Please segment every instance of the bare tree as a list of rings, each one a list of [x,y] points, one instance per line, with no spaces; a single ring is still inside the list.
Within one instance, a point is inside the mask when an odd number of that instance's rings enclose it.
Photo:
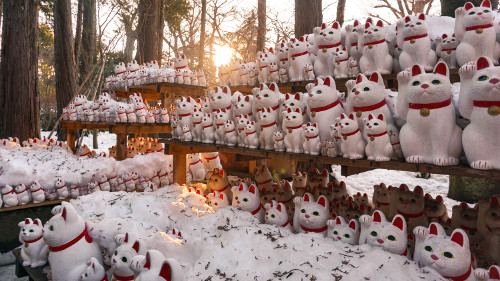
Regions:
[[[295,37],[299,38],[305,34],[313,33],[313,28],[317,26],[321,26],[323,20],[322,17],[322,0],[295,0]]]
[[[0,85],[0,138],[17,137],[21,140],[40,136],[40,120],[38,86],[38,13],[39,1],[27,0],[3,0],[3,18],[1,56]]]
[[[337,11],[336,17],[336,21],[342,26],[344,22],[345,7],[346,1],[347,0],[338,0]]]
[[[205,51],[206,23],[207,4],[207,0],[201,0],[201,23],[200,38],[199,49],[198,62],[198,66],[201,70],[203,68],[204,64]]]
[[[137,29],[138,39],[138,46],[136,56],[136,60],[140,63],[142,63],[153,60],[158,60],[158,46],[158,40],[159,36],[158,31],[159,12],[158,8],[159,4],[159,0],[139,0],[139,17]]]
[[[396,5],[394,5],[394,1],[388,0],[377,0],[372,8],[381,9],[387,9],[397,18],[403,18],[407,15],[415,15],[420,13],[429,14],[430,10],[434,4],[434,0],[396,0]],[[370,17],[378,18],[389,24],[390,22],[384,17],[377,13],[371,12],[367,12]]]
[[[257,41],[257,50],[261,50],[265,47],[266,31],[266,0],[258,0],[257,14],[258,18],[258,22]]]
[[[80,59],[80,66],[79,70],[80,74],[80,84],[89,75],[93,66],[95,62],[96,54],[96,35],[97,31],[96,22],[96,0],[84,0],[84,5],[83,18],[82,31]],[[84,88],[88,88],[91,86],[89,85]],[[84,93],[86,92],[84,89]]]
[[[76,21],[76,30],[74,42],[74,53],[75,63],[77,66],[79,65],[80,49],[82,38],[82,26],[83,18],[84,0],[78,0],[77,16]]]

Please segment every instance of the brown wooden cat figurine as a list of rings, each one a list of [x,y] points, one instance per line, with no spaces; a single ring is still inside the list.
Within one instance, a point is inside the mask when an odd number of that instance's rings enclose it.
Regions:
[[[209,191],[211,192],[215,191],[222,192],[226,193],[228,199],[231,204],[232,196],[231,186],[228,181],[227,174],[223,169],[220,170],[216,168],[214,170],[207,173],[208,177],[208,181],[207,186]]]
[[[267,166],[263,165],[259,166],[261,167],[256,167],[254,171],[255,172],[254,177],[260,192],[262,192],[262,189],[265,188],[270,191],[276,184],[272,176],[272,175]]]
[[[402,184],[399,189],[395,188],[391,189],[391,213],[395,215],[399,214],[403,216],[407,222],[408,228],[408,233],[413,233],[413,228],[417,226],[422,226],[427,227],[429,223],[427,218],[425,215],[425,206],[423,190],[420,186],[416,186],[413,191],[410,191],[406,185]]]
[[[460,204],[452,207],[452,226],[454,229],[459,228],[463,229],[468,235],[471,242],[471,244],[475,242],[479,242],[482,240],[482,236],[479,232],[477,227],[478,213],[478,208],[472,208],[468,207],[467,203],[463,202]]]
[[[347,209],[344,210],[343,217],[347,220],[356,219],[354,220],[359,220],[359,217],[364,214],[360,209],[358,206],[350,196],[351,201],[350,199],[348,202],[348,206]]]
[[[485,238],[481,244],[482,249],[484,249],[486,256],[490,257],[492,261],[497,262],[495,263],[500,264],[500,194],[496,194],[490,198],[489,202],[483,202],[478,203],[479,207],[478,213],[477,228],[481,235]]]
[[[278,190],[276,187],[270,190],[263,187],[260,196],[261,205],[263,206],[267,203],[271,203],[272,200],[276,201],[277,203],[278,199]]]
[[[328,170],[324,169],[320,172],[318,169],[314,168],[309,174],[308,180],[308,184],[311,189],[317,188],[318,191],[320,188],[327,187],[329,181],[329,177]]]
[[[441,220],[445,221],[449,218],[448,216],[447,209],[443,201],[443,199],[441,195],[436,196],[435,200],[431,195],[427,193],[424,197],[425,207],[425,213],[429,221],[441,218]]]
[[[303,172],[304,173],[298,172],[292,176],[293,180],[292,182],[292,186],[294,194],[294,196],[299,196],[303,197],[303,196],[308,190],[307,186],[308,182],[308,178],[307,173]]]
[[[364,205],[373,207],[372,203],[369,199],[367,193],[362,194],[359,192],[356,193],[358,194],[353,195],[354,201],[358,206]]]
[[[279,203],[283,203],[285,205],[287,212],[290,217],[293,217],[294,213],[294,206],[293,199],[294,197],[292,187],[288,181],[284,180],[282,180],[281,185],[281,189],[278,193],[278,199]]]
[[[392,188],[391,186],[387,187],[384,183],[382,183],[378,185],[374,185],[374,193],[372,198],[372,202],[375,208],[376,209],[381,211],[385,215],[388,220],[392,220],[393,216],[391,213],[390,207],[391,197],[390,189]]]

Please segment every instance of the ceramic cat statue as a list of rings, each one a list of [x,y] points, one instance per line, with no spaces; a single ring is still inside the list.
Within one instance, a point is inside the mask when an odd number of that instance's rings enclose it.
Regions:
[[[250,120],[255,121],[257,121],[255,119],[253,107],[253,96],[251,95],[247,95],[245,96],[238,96],[238,98],[234,101],[233,102],[233,109],[235,116],[236,117],[242,115],[246,115]]]
[[[50,253],[48,259],[51,266],[52,276],[54,280],[79,281],[82,273],[87,269],[87,261],[94,256],[102,265],[101,252],[98,245],[90,236],[85,222],[81,216],[79,216],[73,205],[67,202],[61,202],[61,212],[55,215],[44,225],[43,232],[43,237],[45,242],[49,247]]]
[[[474,270],[474,275],[478,281],[495,281],[500,280],[500,267],[496,265],[491,265],[488,270],[484,269],[478,268]]]
[[[44,191],[38,181],[34,181],[30,186],[30,190],[33,201],[35,204],[45,201],[45,195]]]
[[[391,195],[390,191],[391,187],[387,187],[384,183],[380,183],[382,184],[374,185],[374,191],[372,199],[372,203],[376,209],[377,209],[384,213],[384,214],[388,219],[392,219],[391,211],[390,207],[391,199],[390,201]]]
[[[288,73],[289,79],[291,82],[298,81],[302,81],[306,80],[306,77],[304,69],[305,65],[310,64],[312,65],[313,63],[307,49],[307,43],[304,37],[300,37],[300,39],[291,38],[288,43],[289,51],[289,57],[290,67]]]
[[[444,34],[440,37],[436,38],[436,53],[440,61],[444,61],[450,69],[454,69],[458,68],[456,53],[456,49],[459,43],[456,39],[454,34],[450,35]]]
[[[358,61],[357,59],[353,57],[349,57],[348,61],[347,70],[347,76],[350,77],[356,77],[359,73],[359,66]]]
[[[341,49],[337,48],[335,53],[334,56],[334,63],[335,61],[334,68],[334,77],[337,78],[344,78],[348,77],[348,71],[349,67],[348,66],[349,62],[348,61],[349,57],[348,52],[347,52],[345,47]]]
[[[305,80],[310,81],[315,80],[316,76],[314,72],[314,68],[312,64],[306,64],[304,67],[305,76]]]
[[[366,243],[375,247],[380,247],[386,251],[399,255],[405,256],[410,258],[410,254],[407,247],[407,227],[405,219],[400,215],[396,215],[392,221],[393,222],[388,222],[383,213],[377,210],[375,210],[372,216],[371,222],[367,230]],[[366,216],[368,215],[363,215],[362,218]]]
[[[308,178],[307,173],[303,172],[303,173],[298,172],[293,175],[292,176],[293,180],[292,183],[292,187],[295,196],[304,196],[308,189],[307,184],[307,180]]]
[[[265,210],[264,209],[260,202],[259,190],[256,186],[252,184],[247,188],[245,184],[241,183],[239,184],[241,185],[232,187],[233,196],[232,205],[233,206],[252,213],[259,221],[261,223],[265,222],[264,221]]]
[[[358,38],[359,34],[357,30],[361,27],[361,23],[357,20],[355,20],[353,24],[348,24],[350,25],[345,26],[346,35],[346,39],[345,45],[347,49],[349,56],[354,58],[357,62],[361,58],[361,54],[359,50],[358,49]],[[357,76],[357,72],[356,75],[350,75],[350,77]]]
[[[236,116],[235,121],[236,119],[236,125],[238,132],[238,146],[240,147],[244,147],[246,146],[245,141],[246,136],[245,132],[245,128],[247,124],[250,120],[249,120],[247,115],[238,115],[240,116]]]
[[[335,67],[334,64],[334,59],[335,49],[341,46],[341,33],[340,26],[338,22],[334,22],[331,27],[324,23],[320,27],[316,27],[313,29],[314,35],[315,40],[318,46],[318,50],[316,54],[316,59],[314,62],[314,71],[317,77],[323,79],[328,76],[333,76]]]
[[[242,62],[238,59],[232,59],[229,66],[230,70],[230,77],[229,81],[231,86],[236,86],[240,85],[240,80],[241,82],[240,76],[241,64]]]
[[[186,279],[182,268],[176,259],[169,258],[167,259],[159,250],[148,250],[145,256],[139,255],[133,257],[130,263],[130,267],[136,273],[135,281],[185,281]]]
[[[274,142],[273,135],[276,130],[278,130],[278,125],[277,121],[276,116],[273,109],[268,107],[263,107],[257,114],[260,129],[259,140],[260,145],[261,149],[273,150],[274,146]]]
[[[392,188],[390,192],[391,192],[390,210],[391,215],[399,214],[403,216],[406,220],[410,234],[416,226],[423,225],[428,225],[429,222],[425,213],[425,202],[423,190],[420,186],[416,186],[413,191],[409,190],[408,186],[403,184],[398,188]]]
[[[87,263],[87,267],[84,273],[82,273],[81,278],[82,281],[107,281],[109,280],[106,274],[106,272],[103,266],[99,262],[96,258],[92,257]]]
[[[176,103],[176,111],[177,115],[178,125],[176,131],[178,137],[183,136],[183,126],[187,125],[189,128],[189,130],[191,130],[193,125],[192,116],[194,109],[196,103],[195,100],[190,97],[181,97],[181,99],[177,100]]]
[[[279,226],[287,229],[293,232],[293,228],[291,220],[289,219],[285,205],[283,203],[279,203],[273,200],[269,203],[264,204],[265,214],[265,223]]]
[[[288,81],[288,73],[286,68],[280,68],[279,71],[279,82],[282,83],[287,83]]]
[[[215,143],[218,144],[225,144],[225,122],[231,119],[226,109],[218,109],[214,111],[214,117],[215,137]]]
[[[343,217],[338,216],[333,220],[327,220],[328,230],[328,234],[327,236],[331,238],[335,241],[339,241],[353,245],[358,245],[359,243],[360,228],[359,224],[356,220],[352,219],[347,224]]]
[[[500,128],[497,121],[500,120],[500,97],[498,97],[497,91],[500,87],[500,67],[495,67],[490,59],[481,56],[474,65],[468,64],[461,67],[459,71],[462,83],[460,90],[459,108],[462,115],[472,121],[464,130],[462,138],[463,146],[468,162],[472,168],[485,170],[490,169],[500,169],[500,162],[498,150],[499,145],[495,136],[500,133]],[[479,146],[477,136],[481,136],[480,144]]]
[[[274,150],[280,152],[285,151],[284,136],[284,132],[280,130],[273,132],[274,148]]]
[[[287,112],[283,112],[283,128],[285,132],[284,142],[287,152],[296,153],[303,153],[303,116],[301,111],[298,107],[294,110],[288,108]]]
[[[229,87],[225,86],[221,87],[216,87],[215,90],[209,90],[208,94],[210,98],[210,106],[212,109],[212,111],[216,111],[218,109],[220,110],[225,109],[229,117],[232,118],[232,102],[231,91]]]
[[[401,129],[400,136],[401,147],[406,161],[412,163],[427,163],[442,166],[457,165],[462,148],[462,129],[456,125],[454,108],[451,102],[451,86],[448,67],[445,62],[439,62],[434,69],[434,73],[425,73],[423,67],[418,65],[413,66],[410,72],[403,71],[398,74],[398,83],[402,85],[398,95],[397,106],[398,115],[408,121]]]
[[[58,198],[59,199],[65,199],[69,196],[69,192],[67,187],[65,183],[62,179],[58,178],[55,183],[55,187],[57,192]]]
[[[271,59],[266,52],[259,51],[257,54],[258,57],[257,62],[259,70],[258,78],[258,82],[261,83],[267,83],[271,82],[270,79],[270,71],[269,64],[271,63]]]
[[[231,186],[228,181],[227,177],[227,173],[222,169],[218,170],[217,168],[212,171],[207,172],[208,177],[208,181],[207,186],[211,191],[217,191],[221,193],[225,193],[227,200],[231,203],[232,197],[233,199],[231,188]]]
[[[207,204],[212,207],[213,210],[216,211],[220,208],[226,207],[230,205],[227,196],[224,192],[214,191],[213,192],[208,194],[207,196],[207,200],[208,200]]]
[[[389,53],[389,48],[385,38],[385,31],[383,23],[380,19],[375,26],[367,22],[364,29],[358,29],[359,36],[362,37],[363,46],[358,45],[358,50],[361,50],[362,54],[361,58],[359,60],[360,69],[363,74],[367,75],[378,70],[382,74],[390,74],[392,70],[393,61],[392,57]]]
[[[335,122],[334,124],[330,125],[330,138],[333,142],[334,141],[336,149],[336,154],[340,156],[342,155],[341,149],[341,145],[342,139],[340,131],[340,127],[339,123]]]
[[[18,205],[24,205],[30,202],[30,196],[28,192],[29,192],[27,188],[24,184],[21,183],[21,184],[15,187],[15,192],[18,199]]]
[[[276,83],[271,83],[269,87],[265,84],[261,84],[259,88],[252,88],[252,92],[254,96],[253,100],[254,104],[253,103],[253,108],[256,112],[260,112],[264,108],[270,108],[275,116],[275,120],[279,120],[279,112],[280,104],[279,100],[280,92],[278,87]]]
[[[111,257],[112,265],[111,269],[113,273],[113,280],[133,280],[134,276],[134,272],[130,268],[130,264],[134,257],[138,255],[145,255],[147,250],[145,243],[141,240],[135,238],[132,234],[127,232],[122,240],[122,235],[117,235],[115,239],[118,245],[119,245]]]
[[[307,154],[314,155],[318,155],[320,154],[321,146],[319,135],[319,129],[316,123],[311,123],[309,122],[303,125],[304,140],[303,145],[304,153]]]
[[[192,130],[191,130],[193,141],[198,142],[202,142],[202,138],[203,130],[202,121],[204,114],[202,109],[201,108],[199,109],[195,107],[193,110],[192,115]]]
[[[304,123],[309,121],[309,116],[305,113],[307,113],[307,107],[306,98],[302,93],[298,92],[299,93],[291,94],[286,94],[285,93],[284,98],[280,98],[280,112],[281,110],[280,122],[282,122],[283,117],[282,113],[287,111],[288,107],[294,110],[299,107],[301,111],[304,119]]]
[[[204,180],[206,175],[204,166],[198,154],[197,153],[187,154],[187,162],[189,167],[189,171],[191,172],[194,181],[199,181]]]
[[[484,0],[478,8],[469,2],[465,3],[464,7],[460,7],[455,10],[455,23],[454,34],[460,43],[457,48],[456,53],[458,65],[460,67],[471,61],[475,61],[482,56],[488,57],[494,64],[498,64],[498,59],[500,55],[500,46],[496,39],[496,32],[493,27],[494,15],[490,0]]]
[[[212,171],[217,168],[218,170],[222,169],[222,167],[219,156],[218,152],[209,152],[207,153],[202,153],[201,155],[201,159],[206,170],[208,171]]]
[[[43,239],[43,226],[41,220],[39,219],[32,220],[31,218],[28,218],[18,224],[19,228],[20,226],[19,240],[22,244],[21,249],[21,256],[23,260],[23,266],[30,266],[33,268],[41,266],[47,263],[48,255],[49,251],[47,245]]]
[[[253,149],[258,149],[259,147],[259,134],[257,133],[257,129],[256,125],[254,121],[247,121],[247,125],[245,127],[245,136],[246,134],[245,141],[245,147],[247,147]]]
[[[437,57],[435,51],[431,49],[431,40],[428,34],[427,22],[424,14],[420,14],[417,19],[413,19],[409,16],[406,16],[404,22],[400,21],[400,26],[398,26],[398,32],[402,33],[403,42],[402,47],[402,51],[399,57],[399,61],[400,65],[403,70],[413,66],[413,65],[418,64],[422,66],[427,71],[431,71],[436,63]]]
[[[238,133],[236,130],[234,121],[230,120],[227,120],[225,123],[224,128],[225,132],[224,130],[225,135],[224,136],[225,140],[224,143],[229,146],[236,146],[238,143]]]
[[[324,81],[321,79],[316,79],[314,84],[310,84],[305,88],[308,88],[309,96],[307,99],[307,103],[309,110],[309,117],[310,121],[317,124],[319,129],[320,139],[322,141],[329,139],[331,130],[330,129],[331,123],[344,112],[343,106],[338,97],[335,81],[332,77],[327,77]]]
[[[324,235],[327,233],[328,227],[326,223],[330,216],[329,211],[329,204],[328,200],[325,196],[321,195],[315,203],[313,195],[309,193],[305,193],[303,197],[298,196],[294,198],[295,210],[293,222],[293,225],[297,233],[307,233],[309,232],[320,233]]]
[[[359,129],[357,119],[352,112],[349,116],[348,116],[343,113],[336,120],[340,127],[340,132],[342,136],[341,148],[342,154],[344,158],[355,159],[360,159],[364,157],[365,153],[365,143],[363,139],[362,135]]]
[[[270,63],[269,64],[269,82],[279,83],[280,82],[279,75],[279,67],[277,63],[276,62],[272,62]]]
[[[367,144],[365,150],[368,160],[373,160],[378,162],[385,161],[390,161],[392,157],[393,153],[393,149],[387,131],[385,119],[383,114],[379,114],[376,118],[373,114],[369,114],[368,118],[363,119],[365,126],[366,138]]]
[[[202,119],[202,123],[201,124],[203,128],[202,135],[203,144],[204,143],[214,143],[215,139],[215,128],[213,124],[213,118],[211,113],[205,113]]]
[[[189,127],[189,125],[183,125],[182,128],[182,134],[183,132],[182,140],[185,141],[193,141],[193,136]]]

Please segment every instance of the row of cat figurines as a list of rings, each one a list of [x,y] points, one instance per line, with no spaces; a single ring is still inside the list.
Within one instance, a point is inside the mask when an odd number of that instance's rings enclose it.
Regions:
[[[451,68],[460,67],[483,56],[488,57],[497,65],[500,54],[500,46],[498,42],[500,29],[494,22],[495,17],[490,0],[484,0],[478,8],[469,2],[456,9],[454,30],[434,38],[430,37],[431,32],[426,15],[410,16],[400,19],[392,26],[385,26],[382,20],[375,21],[371,18],[367,18],[364,25],[358,20],[342,29],[337,21],[330,26],[324,23],[319,27],[314,28],[314,33],[297,39],[291,38],[288,42],[284,40],[275,45],[276,55],[272,48],[258,52],[256,62],[246,63],[238,59],[234,59],[226,66],[219,69],[220,85],[236,85],[247,84],[254,85],[257,79],[259,83],[279,82],[282,76],[291,81],[305,81],[315,77],[324,78],[330,75],[339,78],[357,75],[348,71],[352,68],[358,69],[366,75],[378,70],[383,74],[397,73],[416,64],[422,65],[427,71],[431,70],[438,60],[445,62]]]

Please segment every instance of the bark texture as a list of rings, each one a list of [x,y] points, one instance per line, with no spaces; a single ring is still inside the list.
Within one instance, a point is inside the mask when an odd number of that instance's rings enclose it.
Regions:
[[[305,34],[309,34],[313,32],[313,28],[317,26],[321,26],[323,20],[322,17],[322,0],[295,0],[295,37],[299,38]]]
[[[257,41],[257,50],[261,50],[265,47],[266,35],[266,0],[258,0],[258,5],[257,12],[258,20]]]
[[[139,64],[153,60],[159,60],[158,43],[159,38],[158,29],[159,21],[159,17],[160,13],[158,8],[160,4],[160,0],[140,0],[139,5],[139,15],[137,31],[138,39],[137,37],[138,46],[136,55],[136,59]]]

